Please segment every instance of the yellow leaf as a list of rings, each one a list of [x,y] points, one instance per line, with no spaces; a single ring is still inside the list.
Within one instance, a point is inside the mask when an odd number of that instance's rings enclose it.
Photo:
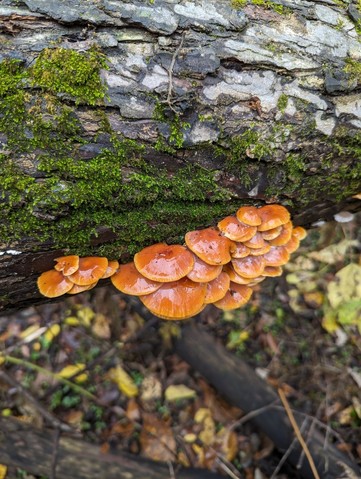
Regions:
[[[214,421],[212,417],[208,416],[204,419],[203,424],[203,429],[199,434],[199,438],[205,446],[206,445],[211,445],[214,443],[215,439],[216,430]]]
[[[94,334],[100,338],[105,339],[110,339],[111,334],[110,327],[110,322],[108,318],[107,319],[105,315],[98,313],[100,314],[96,314],[92,327],[92,331]]]
[[[112,368],[108,371],[107,376],[110,380],[117,384],[120,391],[128,397],[134,397],[138,395],[138,388],[131,377],[127,373],[122,367],[118,365],[114,368]]]
[[[5,363],[6,360],[5,357],[0,354],[0,364],[1,366],[4,362]]]
[[[196,441],[197,437],[194,433],[188,433],[186,434],[185,434],[183,438],[185,442],[190,443],[194,443]]]
[[[361,286],[361,266],[354,263],[351,263],[337,272],[335,281],[331,281],[328,285],[328,300],[333,308],[337,308],[341,303],[353,299],[358,299],[361,297],[359,293]]]
[[[89,307],[83,307],[79,309],[77,313],[77,316],[80,320],[82,324],[86,326],[90,326],[92,320],[94,319],[95,315],[94,311]]]
[[[324,297],[321,291],[314,291],[312,292],[308,292],[304,294],[304,298],[307,304],[312,307],[316,308],[320,307],[323,303]]]
[[[0,479],[5,479],[7,474],[7,466],[0,464]]]
[[[202,423],[205,419],[207,417],[211,417],[211,413],[210,409],[206,408],[199,408],[196,412],[194,418],[195,422],[198,423]]]
[[[6,408],[1,411],[1,415],[4,417],[8,417],[12,416],[12,410],[10,408]]]
[[[325,330],[329,333],[331,334],[335,332],[339,327],[338,323],[337,323],[335,315],[332,313],[327,313],[324,317],[322,321],[322,325]]]
[[[85,369],[85,364],[79,363],[73,365],[69,365],[65,367],[59,372],[58,371],[58,376],[59,376],[66,379],[71,377],[77,374]],[[76,378],[76,382],[83,382],[87,379],[87,375],[84,373],[78,377]]]
[[[52,324],[54,325],[50,326],[48,330],[44,333],[44,337],[45,341],[49,343],[60,333],[61,329],[59,325],[60,324]]]
[[[80,323],[80,319],[74,316],[68,316],[64,321],[64,323],[70,326],[78,326]]]
[[[19,338],[24,339],[32,334],[38,330],[40,326],[37,324],[33,324],[27,328],[19,334]]]
[[[170,385],[165,391],[165,399],[168,401],[174,401],[186,399],[190,399],[196,397],[196,391],[187,387],[187,386],[180,384],[182,385]]]

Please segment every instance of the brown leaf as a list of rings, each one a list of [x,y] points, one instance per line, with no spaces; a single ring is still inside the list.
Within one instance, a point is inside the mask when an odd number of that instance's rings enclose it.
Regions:
[[[160,420],[154,415],[145,413],[143,417],[143,428],[140,434],[141,451],[143,455],[153,460],[166,462],[175,460],[176,454],[176,442],[171,427],[164,421]]]
[[[139,421],[141,417],[139,406],[134,398],[131,398],[128,402],[126,410],[126,417],[131,421]]]

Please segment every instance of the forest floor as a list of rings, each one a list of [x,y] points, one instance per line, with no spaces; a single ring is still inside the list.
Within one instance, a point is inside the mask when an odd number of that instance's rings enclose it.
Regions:
[[[282,455],[266,437],[248,421],[242,421],[243,412],[222,400],[221,391],[216,391],[195,371],[172,351],[172,336],[178,333],[177,323],[162,321],[149,326],[130,306],[126,298],[109,286],[57,302],[34,307],[0,318],[0,352],[5,350],[8,360],[0,365],[0,415],[20,418],[37,426],[48,424],[42,413],[42,408],[69,425],[86,441],[100,444],[104,453],[117,447],[137,455],[166,462],[176,471],[177,465],[201,467],[216,471],[227,477],[243,479],[282,479],[299,477],[296,470],[282,464]],[[200,320],[203,326],[230,350],[245,361],[272,386],[283,390],[293,407],[326,426],[328,440],[361,465],[361,229],[361,214],[348,223],[330,223],[312,230],[280,278],[270,278],[258,286],[254,297],[246,308],[226,313],[209,306],[201,313]],[[22,470],[0,466],[0,477],[29,479],[35,477]],[[24,388],[35,400],[30,402],[23,393]]]

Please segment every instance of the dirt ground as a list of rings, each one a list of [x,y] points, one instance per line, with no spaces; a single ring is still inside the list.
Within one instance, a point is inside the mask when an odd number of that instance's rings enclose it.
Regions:
[[[243,412],[229,405],[196,371],[172,352],[171,337],[178,334],[177,322],[159,321],[149,325],[131,308],[126,298],[110,286],[95,289],[86,293],[0,317],[0,353],[5,352],[7,359],[0,367],[0,415],[17,417],[38,426],[49,423],[44,418],[39,405],[47,409],[55,417],[68,424],[86,440],[100,444],[104,452],[120,447],[134,454],[178,465],[202,467],[222,473],[225,477],[253,479],[298,478],[297,470],[283,464],[282,456],[268,439],[248,421],[242,421]],[[361,214],[348,223],[329,223],[312,230],[280,278],[270,278],[259,285],[252,300],[246,308],[225,313],[210,305],[201,313],[200,323],[229,349],[248,363],[272,386],[282,388],[292,406],[326,428],[328,439],[361,465],[361,232]],[[8,468],[1,477],[1,466],[0,477],[29,479],[33,477],[24,470]],[[22,392],[25,388],[35,400],[30,403]],[[9,377],[17,382],[10,384]]]

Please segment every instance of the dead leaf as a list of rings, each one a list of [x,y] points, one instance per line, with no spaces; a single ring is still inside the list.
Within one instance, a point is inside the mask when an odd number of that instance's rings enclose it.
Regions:
[[[150,375],[145,377],[142,383],[141,388],[141,400],[144,402],[159,400],[162,396],[162,385],[158,378],[154,375]]]
[[[345,256],[348,249],[355,246],[358,246],[358,240],[352,240],[344,239],[337,244],[333,244],[319,251],[314,251],[308,254],[308,258],[309,257],[318,261],[323,262],[329,264],[334,264],[338,262],[343,260]]]
[[[76,410],[71,410],[64,416],[64,420],[70,425],[77,428],[80,428],[83,420],[84,414],[82,411]]]
[[[59,325],[60,324],[54,324],[48,328],[44,334],[44,338],[47,343],[51,343],[56,336],[60,334],[61,329]]]
[[[134,397],[138,395],[138,388],[131,377],[128,374],[119,364],[115,368],[111,368],[107,373],[107,377],[118,386],[119,390],[128,397]]]
[[[197,392],[192,389],[187,387],[186,385],[181,384],[179,385],[170,385],[165,391],[165,399],[168,401],[175,401],[187,399],[191,399],[195,397],[196,397],[196,393]]]
[[[361,373],[352,368],[348,368],[348,371],[351,376],[354,380],[360,389],[361,387]]]
[[[154,415],[145,413],[143,419],[143,427],[140,436],[141,451],[143,455],[153,460],[166,462],[169,461],[174,461],[176,454],[176,443],[173,432],[168,423],[159,419]]]
[[[228,428],[223,428],[216,434],[216,440],[221,446],[221,450],[223,454],[227,461],[233,461],[238,453],[238,441],[237,434],[232,430]]]
[[[126,410],[126,417],[131,421],[139,421],[141,417],[140,409],[135,399],[131,398],[128,402]]]
[[[86,365],[82,363],[77,363],[77,364],[65,366],[62,370],[57,373],[57,375],[63,378],[70,378],[75,375],[76,375],[85,369]],[[83,373],[76,377],[75,381],[79,383],[86,381],[88,377],[86,373]]]
[[[342,303],[354,299],[361,299],[361,266],[354,263],[351,263],[337,272],[335,276],[335,281],[331,281],[328,285],[328,294],[327,296],[330,303],[333,308],[337,308]]]
[[[5,479],[7,474],[7,466],[0,464],[0,479]]]
[[[100,314],[96,314],[93,323],[92,328],[91,328],[93,333],[100,338],[105,339],[110,339],[111,336],[110,323],[109,319],[104,315],[99,313]]]

